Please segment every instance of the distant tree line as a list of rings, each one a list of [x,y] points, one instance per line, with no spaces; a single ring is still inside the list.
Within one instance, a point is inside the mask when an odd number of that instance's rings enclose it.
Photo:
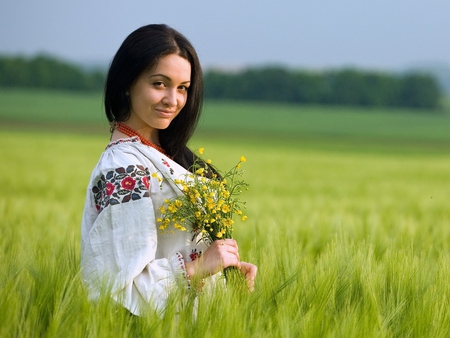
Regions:
[[[101,70],[83,70],[80,66],[69,63],[47,55],[38,55],[34,57],[28,58],[20,56],[0,56],[0,87],[39,88],[70,90],[97,91],[102,89],[105,81],[105,73]]]
[[[239,72],[209,71],[205,73],[205,98],[218,99],[293,102],[291,103],[308,104],[350,105],[367,106],[404,107],[425,108],[435,108],[439,106],[442,92],[436,80],[430,75],[418,73],[412,73],[399,76],[391,74],[350,69],[316,72],[290,70],[282,67],[262,67],[247,69]]]
[[[438,107],[443,93],[436,80],[430,75],[418,73],[399,75],[350,69],[318,72],[288,69],[283,67],[267,66],[268,67],[251,68],[236,72],[210,70],[205,72],[205,97],[211,99],[274,101],[304,104],[317,104],[430,108]],[[85,70],[78,66],[47,55],[38,55],[30,58],[18,56],[0,56],[0,87],[20,87],[94,91],[102,90],[105,79],[105,72],[99,69]]]

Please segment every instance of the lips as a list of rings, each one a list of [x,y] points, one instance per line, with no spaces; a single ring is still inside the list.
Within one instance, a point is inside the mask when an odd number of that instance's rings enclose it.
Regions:
[[[175,111],[159,109],[155,109],[158,113],[159,114],[164,117],[170,117],[176,114],[176,112]]]

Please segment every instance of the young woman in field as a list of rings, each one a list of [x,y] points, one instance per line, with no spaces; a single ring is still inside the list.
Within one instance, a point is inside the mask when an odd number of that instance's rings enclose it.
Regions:
[[[165,25],[149,25],[140,28],[129,35],[122,44],[111,63],[106,82],[104,100],[106,115],[112,126],[111,140],[93,171],[88,188],[82,224],[82,266],[83,278],[92,297],[97,298],[101,293],[101,283],[106,281],[111,288],[113,298],[134,314],[139,315],[143,304],[147,303],[159,310],[164,309],[169,292],[177,287],[190,287],[190,281],[204,279],[204,284],[213,283],[221,269],[231,266],[237,267],[245,277],[249,288],[253,290],[257,269],[255,265],[240,261],[237,243],[232,239],[215,241],[209,246],[191,233],[179,231],[161,233],[158,229],[159,208],[164,201],[181,194],[169,179],[159,182],[157,173],[176,178],[186,174],[193,164],[196,157],[187,145],[199,119],[202,103],[202,72],[196,52],[188,40],[177,31]]]

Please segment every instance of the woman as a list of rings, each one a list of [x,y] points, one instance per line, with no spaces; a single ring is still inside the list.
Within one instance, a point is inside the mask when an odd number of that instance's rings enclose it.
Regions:
[[[170,290],[181,285],[189,287],[190,281],[205,279],[205,283],[210,282],[219,271],[230,266],[237,267],[246,278],[249,289],[253,290],[257,269],[255,265],[240,261],[236,240],[228,239],[214,242],[209,246],[186,232],[159,233],[156,220],[160,217],[159,210],[165,199],[173,198],[181,192],[168,180],[159,183],[156,172],[176,179],[185,174],[193,164],[196,157],[186,146],[196,126],[202,106],[202,72],[196,52],[188,40],[177,31],[165,25],[149,25],[140,28],[129,35],[122,44],[111,63],[106,82],[104,100],[106,115],[112,126],[111,140],[93,171],[88,188],[82,226],[82,266],[83,278],[92,297],[97,298],[105,281],[110,286],[113,298],[134,314],[139,315],[143,304],[151,304],[158,310],[163,310]]]

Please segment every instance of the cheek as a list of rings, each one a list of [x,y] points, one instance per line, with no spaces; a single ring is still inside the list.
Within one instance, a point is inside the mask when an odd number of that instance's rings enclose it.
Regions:
[[[180,110],[186,105],[187,101],[187,94],[185,95],[183,95],[179,101],[180,102],[179,104],[179,108]]]
[[[162,100],[164,96],[161,92],[152,90],[150,90],[144,94],[145,100],[148,103],[153,104],[157,103]]]

